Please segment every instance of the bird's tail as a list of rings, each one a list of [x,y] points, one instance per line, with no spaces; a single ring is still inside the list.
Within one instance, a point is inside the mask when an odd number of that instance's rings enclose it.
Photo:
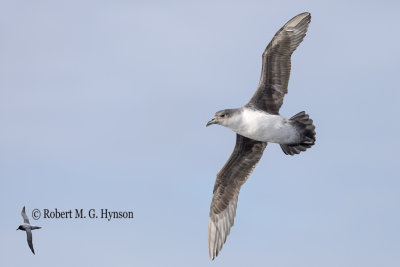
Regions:
[[[303,151],[304,151],[314,145],[316,139],[315,134],[316,136],[315,127],[313,124],[313,120],[309,118],[309,115],[302,111],[290,118],[290,123],[297,129],[300,134],[301,140],[299,143],[289,144],[281,144],[281,148],[286,155],[291,155],[298,154]]]

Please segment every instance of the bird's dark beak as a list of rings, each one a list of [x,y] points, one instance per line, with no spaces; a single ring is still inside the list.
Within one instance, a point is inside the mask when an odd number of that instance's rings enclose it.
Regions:
[[[213,119],[208,122],[207,121],[206,127],[211,126],[209,125],[216,124],[217,123],[215,119],[213,117]]]
[[[19,228],[15,229],[18,230],[19,230]]]

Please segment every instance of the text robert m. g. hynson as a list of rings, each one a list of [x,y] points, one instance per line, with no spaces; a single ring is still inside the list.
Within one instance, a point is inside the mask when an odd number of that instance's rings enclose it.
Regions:
[[[51,210],[49,209],[43,209],[42,212],[38,209],[34,209],[32,212],[32,216],[36,221],[40,218],[47,219],[99,219],[105,219],[109,221],[113,219],[134,219],[133,211],[115,211],[107,209],[102,209],[98,210],[94,209],[90,209],[86,211],[84,209],[80,209],[60,210],[56,208]]]

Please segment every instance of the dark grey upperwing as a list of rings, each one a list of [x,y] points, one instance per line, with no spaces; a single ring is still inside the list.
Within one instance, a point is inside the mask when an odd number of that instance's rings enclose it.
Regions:
[[[262,155],[267,143],[253,140],[237,134],[236,145],[230,157],[218,174],[214,185],[213,196],[210,208],[210,213],[208,234],[209,250],[210,259],[214,259],[218,254],[226,240],[234,223],[234,219],[236,212],[239,191],[241,187],[246,181],[252,172]]]
[[[311,18],[310,13],[306,12],[296,16],[286,23],[275,35],[266,48],[262,56],[262,69],[260,81],[257,90],[247,105],[263,110],[271,114],[279,114],[279,110],[282,105],[284,96],[289,91],[287,90],[291,67],[291,55],[302,41],[306,34]]]
[[[30,229],[26,229],[27,239],[28,244],[30,248],[33,253],[34,254],[35,254],[32,241],[32,233]]]
[[[24,206],[21,212],[21,214],[24,220],[24,223],[30,224],[30,223],[25,211],[25,206]]]

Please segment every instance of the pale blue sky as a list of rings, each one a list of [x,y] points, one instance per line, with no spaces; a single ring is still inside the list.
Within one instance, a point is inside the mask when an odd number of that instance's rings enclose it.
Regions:
[[[398,85],[400,51],[398,1],[106,1],[0,1],[0,266],[167,266],[305,266],[343,267],[400,266],[400,182],[398,170],[400,95]],[[208,258],[207,238],[208,216],[215,176],[229,156],[234,146],[235,134],[222,127],[204,125],[217,110],[241,106],[247,102],[257,86],[261,67],[261,54],[277,30],[290,18],[304,11],[312,12],[312,20],[307,36],[292,57],[292,76],[281,114],[288,117],[304,109],[314,120],[317,132],[317,144],[306,152],[294,157],[285,156],[277,144],[269,144],[256,170],[241,190],[235,224],[221,253],[213,263]],[[33,233],[36,255],[32,255],[26,243],[25,233],[14,231],[22,221],[20,210],[25,204],[29,217],[33,208],[134,210],[135,220],[30,220],[44,228]]]

